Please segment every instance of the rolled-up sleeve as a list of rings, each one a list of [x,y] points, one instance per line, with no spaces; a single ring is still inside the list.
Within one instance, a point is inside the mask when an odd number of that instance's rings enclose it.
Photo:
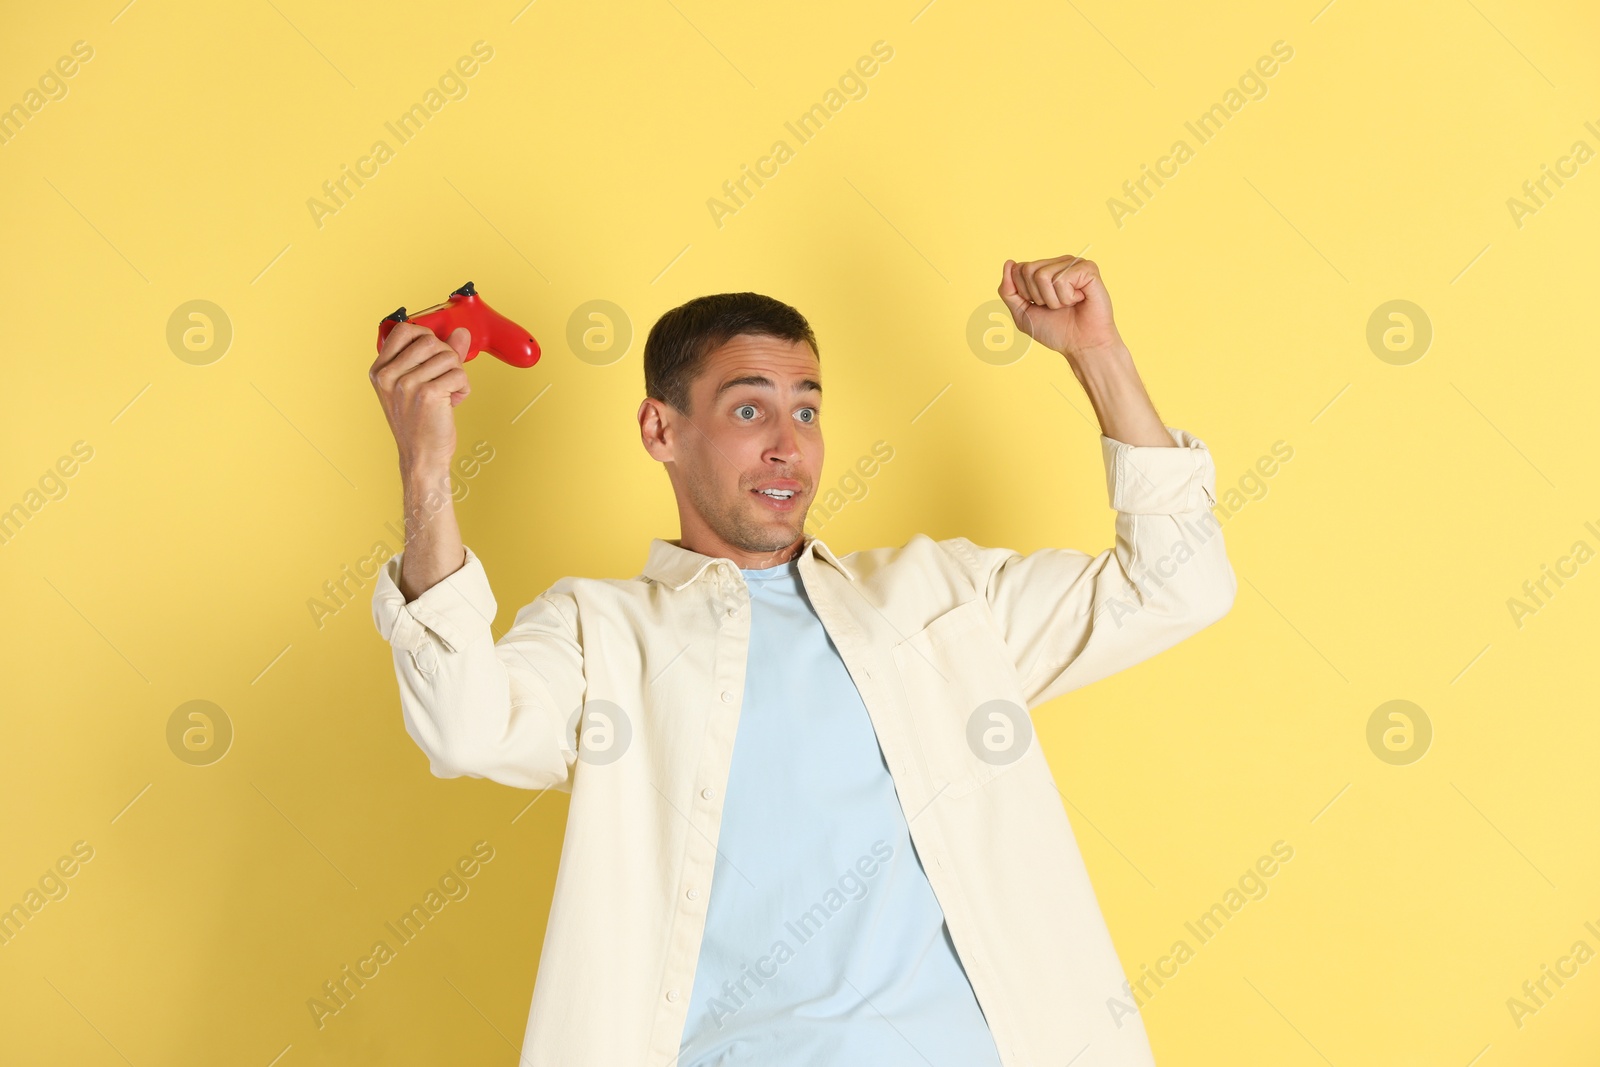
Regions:
[[[585,686],[575,600],[565,578],[520,610],[510,630],[496,643],[490,629],[498,608],[482,563],[468,546],[464,565],[408,603],[398,586],[404,552],[391,556],[378,573],[372,604],[375,626],[391,647],[405,729],[428,757],[431,772],[438,777],[482,777],[519,788],[571,790],[571,767],[576,758],[575,733],[569,727],[581,705]]]
[[[941,542],[968,565],[1011,654],[1030,708],[1156,655],[1225,616],[1235,599],[1236,579],[1226,555],[1220,524],[1210,509],[1216,498],[1214,461],[1204,443],[1185,430],[1166,427],[1177,447],[1131,445],[1100,436],[1110,506],[1116,510],[1115,545],[1095,555],[1069,548],[1044,548],[1026,555],[1011,549],[978,546],[963,537]]]

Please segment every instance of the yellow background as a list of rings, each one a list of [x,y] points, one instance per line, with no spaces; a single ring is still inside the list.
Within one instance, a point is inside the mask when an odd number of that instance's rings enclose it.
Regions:
[[[568,798],[432,776],[403,729],[388,651],[370,622],[370,584],[319,629],[306,602],[383,540],[401,514],[394,447],[366,376],[381,315],[435,304],[465,280],[540,337],[546,357],[530,371],[476,359],[459,437],[493,446],[458,510],[501,602],[497,629],[560,575],[634,576],[651,537],[679,533],[666,477],[636,443],[642,337],[659,313],[699,293],[754,288],[799,306],[818,330],[827,395],[828,485],[884,440],[895,453],[821,532],[838,551],[962,534],[991,546],[1105,548],[1112,529],[1092,412],[1062,358],[1037,347],[1005,366],[979,360],[965,341],[969,317],[994,295],[1002,261],[1081,253],[1101,264],[1120,326],[1165,421],[1207,441],[1226,489],[1282,440],[1294,454],[1223,527],[1241,589],[1229,617],[1169,653],[1034,712],[1126,971],[1152,964],[1279,839],[1295,858],[1142,1008],[1160,1065],[1592,1064],[1600,1043],[1600,961],[1591,961],[1519,1029],[1505,1002],[1600,924],[1600,737],[1592,670],[1600,563],[1590,562],[1519,629],[1506,602],[1600,523],[1590,421],[1595,406],[1594,265],[1600,162],[1589,162],[1519,228],[1505,202],[1600,124],[1595,13],[1579,3],[1113,5],[1108,3],[717,5],[703,0],[351,7],[290,0],[224,5],[111,0],[90,6],[13,5],[0,40],[0,106],[18,101],[80,39],[95,53],[0,151],[0,268],[8,298],[0,507],[10,508],[80,439],[95,453],[0,551],[6,681],[0,907],[19,901],[77,840],[95,854],[0,952],[0,1062],[22,1064],[513,1063],[523,1034]],[[319,1031],[305,1003],[480,840],[496,850],[470,888]],[[881,39],[894,57],[720,229],[705,204]],[[320,228],[306,205],[480,39],[494,58]],[[173,709],[197,698],[222,707],[236,734],[220,762],[188,766],[166,744]],[[1424,708],[1435,735],[1422,760],[1395,767],[1367,748],[1367,719],[1392,698]],[[1423,359],[1396,367],[1367,347],[1368,317],[1396,298],[1424,308],[1435,335]],[[573,309],[600,298],[624,308],[636,336],[621,359],[581,360],[565,341]],[[234,339],[208,366],[180,361],[165,339],[173,310],[201,298],[225,310]],[[1295,52],[1209,144],[1184,131],[1281,39]],[[1120,228],[1106,202],[1183,136],[1196,155]]]

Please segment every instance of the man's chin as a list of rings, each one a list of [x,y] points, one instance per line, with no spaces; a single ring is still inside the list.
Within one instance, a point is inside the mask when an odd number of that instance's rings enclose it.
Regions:
[[[739,546],[748,552],[775,551],[791,546],[802,537],[808,507],[802,506],[789,513],[773,512],[758,503],[754,505],[755,514],[742,524],[745,544]]]

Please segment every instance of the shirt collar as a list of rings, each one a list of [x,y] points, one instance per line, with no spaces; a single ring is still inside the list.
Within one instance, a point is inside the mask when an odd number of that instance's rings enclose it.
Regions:
[[[712,557],[681,547],[678,539],[668,540],[654,537],[650,544],[648,556],[642,576],[666,585],[675,590],[681,589],[700,576],[706,568],[721,560],[733,562],[725,557]],[[804,544],[797,560],[809,554],[824,560],[838,570],[851,582],[856,578],[823,541],[808,533],[804,537]]]

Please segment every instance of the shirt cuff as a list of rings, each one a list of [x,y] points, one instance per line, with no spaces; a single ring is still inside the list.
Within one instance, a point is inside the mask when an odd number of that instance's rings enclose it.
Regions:
[[[1186,431],[1168,426],[1167,430],[1178,447],[1132,445],[1101,435],[1100,439],[1106,472],[1110,506],[1120,512],[1134,514],[1178,514],[1210,508],[1216,501],[1214,460],[1203,442]]]
[[[404,552],[395,553],[381,568],[377,577],[372,602],[373,618],[380,635],[395,648],[414,651],[426,642],[426,632],[431,632],[452,652],[466,646],[468,636],[478,627],[488,630],[498,610],[481,560],[466,546],[464,565],[408,603],[398,586]]]

